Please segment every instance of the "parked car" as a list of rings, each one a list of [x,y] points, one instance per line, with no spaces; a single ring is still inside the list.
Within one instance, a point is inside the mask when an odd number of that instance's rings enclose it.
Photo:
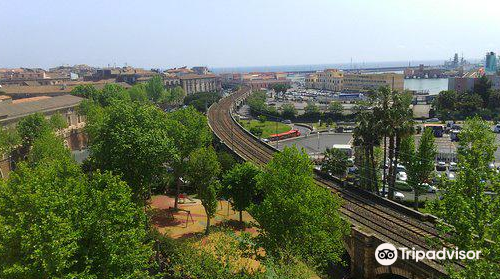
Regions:
[[[408,192],[412,191],[412,189],[410,185],[405,181],[396,181],[395,185],[395,189],[398,190]]]
[[[399,172],[406,172],[406,167],[404,165],[398,164],[397,163],[396,171]]]
[[[453,172],[448,172],[447,174],[447,178],[450,180],[454,180],[455,178],[455,173]]]
[[[403,193],[396,191],[394,193],[394,199],[400,201],[402,201],[404,198],[405,197]],[[388,196],[387,192],[385,195],[386,199]]]
[[[430,185],[427,183],[423,183],[422,186],[422,188],[426,190],[429,193],[436,193],[437,189],[435,186],[431,185]]]
[[[446,163],[443,161],[439,161],[436,165],[436,171],[446,171]]]
[[[458,169],[457,167],[457,163],[455,162],[450,162],[449,167],[450,168],[448,168],[450,172],[454,172]]]
[[[405,198],[404,194],[400,193],[402,192],[395,191],[394,194],[394,199],[397,200],[401,201]]]
[[[396,175],[396,180],[399,181],[407,181],[407,176],[406,172],[400,171],[402,172],[398,172]]]
[[[292,124],[292,121],[288,119],[284,120],[283,119],[282,123],[287,124]]]
[[[494,132],[496,133],[500,133],[500,124],[496,124],[494,127]]]

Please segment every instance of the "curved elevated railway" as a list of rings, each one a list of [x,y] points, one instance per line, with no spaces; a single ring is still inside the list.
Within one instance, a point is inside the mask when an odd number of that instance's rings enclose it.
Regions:
[[[344,200],[340,213],[353,225],[366,232],[373,234],[379,242],[388,242],[400,247],[405,247],[426,250],[432,250],[430,240],[440,240],[441,237],[437,230],[432,216],[419,213],[401,205],[359,189],[351,187],[341,187],[339,182],[316,173],[315,181],[318,185],[330,189],[332,193],[338,194]],[[269,145],[262,142],[241,127],[232,117],[231,113],[235,104],[241,103],[250,93],[250,89],[244,88],[212,105],[208,112],[209,125],[217,137],[229,148],[244,160],[251,161],[258,165],[266,164],[277,150]],[[425,260],[420,263],[425,265],[423,269],[432,269],[434,274],[440,274],[446,277],[446,271],[441,261]]]

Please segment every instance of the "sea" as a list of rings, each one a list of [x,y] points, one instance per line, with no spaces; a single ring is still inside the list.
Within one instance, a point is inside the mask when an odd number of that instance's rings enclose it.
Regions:
[[[405,89],[412,90],[419,92],[427,92],[431,95],[436,95],[440,92],[448,89],[448,78],[437,78],[433,79],[431,78],[429,79],[404,79],[404,85]]]

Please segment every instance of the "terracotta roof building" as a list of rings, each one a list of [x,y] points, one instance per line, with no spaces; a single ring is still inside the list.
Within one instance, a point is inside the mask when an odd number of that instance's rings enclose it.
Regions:
[[[10,126],[14,125],[22,118],[31,114],[38,113],[42,113],[48,116],[57,113],[59,113],[64,116],[68,122],[68,126],[75,125],[82,122],[82,117],[76,115],[75,109],[83,99],[82,98],[70,95],[63,95],[65,96],[49,97],[45,96],[41,97],[29,98],[22,100],[15,100],[11,102],[0,103],[0,124],[3,126]]]
[[[216,92],[221,90],[221,85],[220,78],[213,74],[197,75],[199,74],[187,74],[178,77],[180,81],[180,84],[186,93],[186,94],[190,94],[202,92]]]

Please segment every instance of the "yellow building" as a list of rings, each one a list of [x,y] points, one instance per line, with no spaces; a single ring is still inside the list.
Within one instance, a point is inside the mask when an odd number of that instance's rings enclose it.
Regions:
[[[327,69],[324,71],[315,73],[310,75],[306,77],[305,82],[306,88],[311,88],[339,92],[342,90],[343,78],[344,75],[343,72],[336,69]]]
[[[387,86],[398,92],[402,92],[404,89],[404,74],[388,73],[377,74],[361,73],[345,73],[336,69],[328,69],[326,70],[308,75],[305,79],[305,87],[310,88],[324,90],[328,90],[336,92],[366,92],[372,90],[376,90],[382,86]]]
[[[374,74],[353,74],[349,73],[344,75],[343,86],[343,91],[348,92],[364,92],[372,90],[376,90],[382,86],[387,86],[393,90],[401,93],[404,89],[404,78],[403,74],[390,73]]]

